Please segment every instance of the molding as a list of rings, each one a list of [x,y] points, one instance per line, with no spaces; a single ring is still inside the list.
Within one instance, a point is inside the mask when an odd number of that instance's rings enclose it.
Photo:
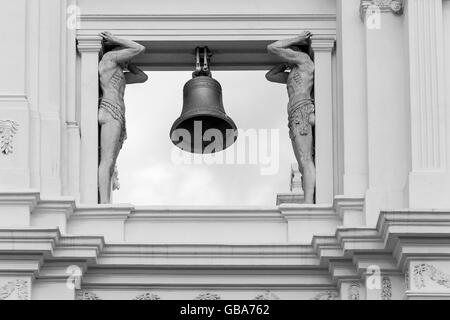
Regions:
[[[9,190],[7,191],[0,191],[0,206],[7,205],[22,206],[24,205],[29,207],[30,212],[32,212],[37,204],[40,198],[40,192],[32,190],[28,191],[19,191]]]
[[[102,39],[100,36],[96,35],[79,35],[81,36],[77,36],[77,48],[80,53],[90,52],[95,53],[99,53],[102,48]]]
[[[358,273],[354,264],[352,261],[340,261],[342,260],[335,261],[331,260],[329,263],[329,270],[331,274],[333,282],[336,283],[339,288],[342,284],[346,282],[355,282],[361,280],[361,275]]]
[[[76,296],[75,300],[103,300],[97,295],[89,291],[83,290],[77,290],[76,292]]]
[[[266,292],[255,297],[253,300],[267,301],[271,301],[280,300],[280,298],[275,294],[270,291],[266,291]]]
[[[129,218],[131,220],[159,221],[168,222],[185,222],[194,221],[198,222],[221,221],[231,221],[235,222],[244,221],[273,222],[283,222],[284,220],[282,215],[277,207],[231,207],[227,208],[221,207],[185,207],[181,208],[171,207],[142,207],[134,209]]]
[[[192,288],[199,284],[191,279],[185,283],[173,283],[173,276],[187,273],[194,277],[210,276],[211,281],[203,286],[197,286],[201,290],[217,290],[217,287],[236,288],[253,287],[259,290],[286,290],[294,288],[335,291],[333,287],[345,280],[352,282],[364,281],[369,266],[378,265],[382,276],[398,275],[406,268],[405,264],[423,257],[437,261],[450,261],[450,236],[448,227],[450,223],[450,212],[404,210],[396,212],[382,212],[377,229],[365,228],[339,228],[334,236],[314,237],[312,245],[291,245],[287,244],[269,245],[185,245],[167,244],[163,245],[147,244],[105,244],[102,237],[62,236],[57,229],[0,229],[0,256],[2,268],[1,272],[7,274],[35,274],[37,278],[60,278],[63,268],[53,263],[60,261],[72,265],[79,265],[85,270],[83,283],[94,290],[103,286],[110,288],[121,285],[146,289],[150,288],[177,286]],[[420,276],[436,283],[446,289],[450,288],[450,276],[426,263],[416,267],[415,275],[420,286]],[[224,274],[255,277],[253,281],[227,284],[220,282]],[[290,282],[287,277],[282,281],[269,284],[261,282],[267,275],[292,277],[296,281]],[[113,280],[111,275],[126,275]],[[327,298],[322,291],[320,298]],[[385,279],[385,290],[389,287]],[[390,295],[385,291],[384,298]]]
[[[129,218],[134,208],[133,206],[125,204],[121,205],[97,205],[93,206],[89,205],[78,205],[75,210],[73,216],[72,214],[72,219],[94,219],[117,220],[125,220]]]
[[[332,206],[325,205],[295,204],[280,204],[279,208],[283,216],[287,221],[294,220],[312,220],[310,219],[319,220],[324,220],[333,221],[340,220],[336,212]]]
[[[145,300],[150,301],[154,301],[161,300],[161,299],[158,295],[150,293],[146,293],[139,295],[131,300],[140,300],[144,301]]]
[[[428,300],[434,300],[432,301],[439,300],[450,300],[450,294],[446,293],[420,293],[407,291],[405,295],[407,300],[421,300],[419,301]]]
[[[402,15],[404,10],[404,0],[361,0],[360,9],[360,16],[362,21],[365,21],[368,8],[373,8],[380,12],[391,12],[397,15]]]
[[[349,211],[361,213],[361,217],[364,213],[364,207],[365,199],[363,198],[354,197],[340,196],[335,196],[334,203],[334,207],[341,220],[344,220],[344,216],[347,211]]]
[[[125,15],[103,14],[84,14],[79,17],[80,22],[95,22],[99,21],[106,22],[114,22],[118,21],[125,22],[148,21],[166,21],[170,22],[179,21],[192,21],[196,22],[201,21],[210,21],[214,22],[221,21],[267,21],[284,22],[288,20],[299,21],[336,21],[336,14],[231,14],[216,14],[194,15],[188,15],[184,14],[176,15],[161,15],[129,14]]]
[[[327,291],[328,292],[320,293],[318,294],[311,299],[312,300],[339,300],[339,295],[337,292]]]
[[[205,293],[197,296],[194,300],[221,300],[221,297],[219,295],[210,293]]]
[[[276,202],[277,206],[284,204],[304,204],[304,198],[305,198],[303,193],[296,193],[290,192],[292,193],[285,193],[277,194],[277,197]]]
[[[323,51],[330,52],[334,50],[336,41],[336,37],[320,36],[313,36],[311,39],[311,46],[313,50],[313,51],[317,52],[318,51]]]
[[[11,120],[0,120],[0,153],[5,155],[7,156],[13,153],[14,150],[13,139],[16,133],[18,132],[19,128],[19,123],[15,121]]]
[[[66,219],[70,218],[74,211],[76,206],[74,198],[68,198],[64,199],[62,198],[57,200],[49,199],[40,199],[32,213],[32,216],[38,215],[40,213],[61,213],[65,215]]]
[[[85,35],[96,36],[101,30],[110,30],[119,36],[139,41],[198,41],[205,40],[210,41],[233,40],[249,41],[256,40],[276,40],[280,38],[293,36],[298,34],[300,30],[308,28],[316,35],[336,37],[336,14],[246,14],[242,15],[236,14],[186,15],[147,15],[143,14],[133,15],[118,15],[88,14],[80,16],[80,27],[77,31],[77,35]]]

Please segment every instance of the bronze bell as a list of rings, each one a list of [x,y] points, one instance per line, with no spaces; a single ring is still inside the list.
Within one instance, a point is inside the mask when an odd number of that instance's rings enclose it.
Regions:
[[[175,122],[170,132],[172,142],[181,149],[188,152],[202,154],[207,154],[219,152],[231,146],[237,139],[237,127],[231,118],[225,113],[222,96],[222,88],[219,82],[212,78],[209,68],[209,61],[210,55],[207,48],[204,49],[204,65],[202,69],[200,66],[200,47],[196,49],[197,60],[197,66],[192,79],[185,84],[184,89],[184,100],[182,114]]]

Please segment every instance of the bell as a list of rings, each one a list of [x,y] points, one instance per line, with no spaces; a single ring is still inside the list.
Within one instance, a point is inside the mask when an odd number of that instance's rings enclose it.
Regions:
[[[182,114],[175,122],[170,132],[172,142],[179,148],[188,152],[200,154],[210,154],[222,151],[235,143],[237,139],[237,127],[231,118],[225,113],[222,96],[222,88],[219,82],[211,77],[209,70],[209,66],[200,70],[199,65],[199,51],[197,48],[197,67],[193,78],[184,85],[183,96],[184,100]]]

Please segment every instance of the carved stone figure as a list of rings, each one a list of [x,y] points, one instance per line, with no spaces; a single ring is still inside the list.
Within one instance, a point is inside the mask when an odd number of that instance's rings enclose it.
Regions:
[[[314,158],[314,148],[313,144],[314,136],[313,128],[315,124],[315,108],[312,96],[312,91],[314,83],[314,64],[310,52],[310,41],[311,33],[307,31],[299,36],[292,39],[281,40],[269,45],[267,50],[272,54],[277,56],[286,63],[275,67],[267,73],[266,77],[269,81],[287,85],[289,100],[288,109],[290,136],[300,171],[303,177],[302,181],[306,204],[313,204],[315,195],[316,173]]]
[[[107,204],[111,202],[112,179],[117,158],[126,137],[125,107],[124,100],[125,87],[127,84],[144,83],[149,79],[146,74],[132,63],[131,60],[143,52],[145,47],[135,42],[117,37],[108,32],[103,32],[99,34],[103,39],[103,49],[101,53],[101,60],[99,64],[99,68],[101,95],[98,117],[100,129],[100,143],[99,186],[100,204]]]

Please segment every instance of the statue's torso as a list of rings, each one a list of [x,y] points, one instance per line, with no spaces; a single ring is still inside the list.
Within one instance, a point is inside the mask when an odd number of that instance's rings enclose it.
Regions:
[[[100,84],[102,91],[102,98],[112,102],[124,108],[124,96],[125,92],[126,82],[125,76],[122,68],[115,63],[110,61],[101,61],[99,67]]]
[[[295,106],[299,101],[311,100],[311,96],[314,83],[314,65],[311,59],[308,57],[309,62],[299,65],[295,65],[291,71],[288,78],[287,82],[287,86],[289,98],[289,106]]]

